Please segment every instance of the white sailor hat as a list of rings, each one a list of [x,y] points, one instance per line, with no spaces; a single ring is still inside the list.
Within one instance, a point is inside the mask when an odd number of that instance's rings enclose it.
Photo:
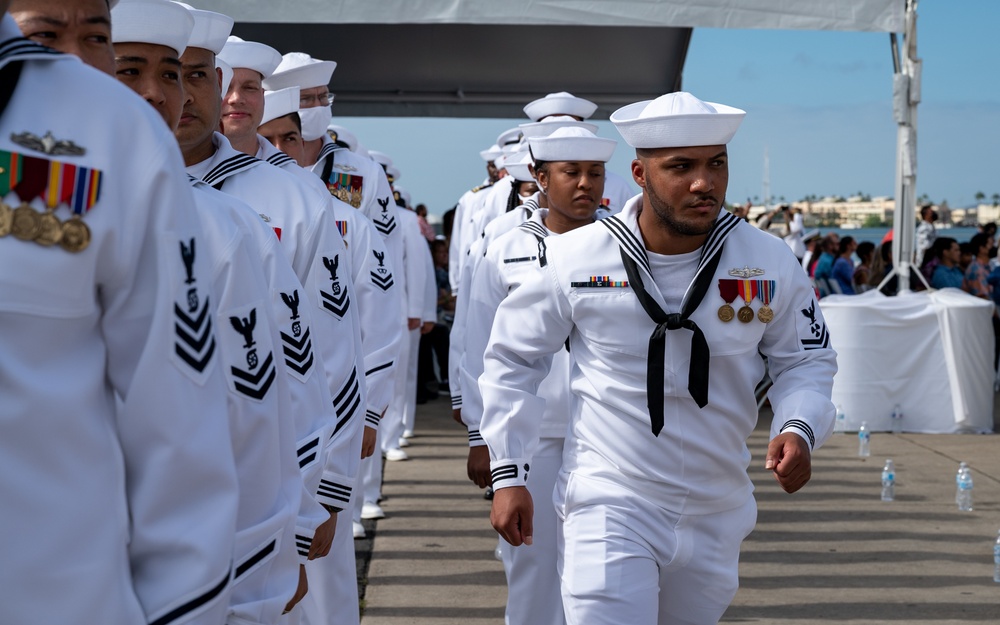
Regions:
[[[194,27],[194,18],[184,8],[166,0],[125,0],[111,10],[112,28],[112,43],[139,43],[161,45],[174,50],[179,57],[187,46]]]
[[[222,50],[217,56],[234,68],[244,68],[253,70],[261,74],[262,78],[268,78],[275,70],[282,59],[280,53],[272,47],[257,42],[247,41],[235,36],[229,36]]]
[[[193,48],[201,48],[209,50],[214,54],[218,54],[224,46],[234,24],[234,19],[224,14],[197,9],[183,2],[175,3],[187,9],[194,19],[194,28],[187,46]]]
[[[343,145],[352,152],[356,150],[358,143],[356,136],[346,128],[336,124],[332,123],[327,126],[328,135],[336,143]]]
[[[496,143],[501,149],[505,146],[511,144],[515,144],[519,142],[521,137],[521,129],[516,127],[505,131],[498,136]]]
[[[480,151],[480,155],[483,160],[487,162],[492,162],[503,153],[499,145],[494,144],[486,150]]]
[[[234,76],[234,69],[228,64],[217,56],[216,59],[216,68],[220,70],[222,75],[221,86],[221,93],[223,97],[227,94],[233,78]]]
[[[300,89],[297,87],[290,87],[285,89],[274,91],[265,91],[264,96],[264,110],[261,125],[294,112],[298,113],[299,107]]]
[[[504,167],[507,171],[509,175],[513,176],[516,181],[523,182],[533,181],[534,179],[531,175],[528,165],[533,165],[530,151],[524,150],[505,157]]]
[[[384,167],[390,167],[393,163],[392,159],[387,155],[379,151],[373,150],[369,150],[369,156],[377,162]]]
[[[542,136],[547,136],[559,128],[566,127],[577,127],[586,129],[595,134],[599,131],[597,125],[585,122],[581,122],[568,115],[557,115],[548,117],[541,121],[522,124],[518,125],[524,137],[526,138]]]
[[[585,119],[593,115],[597,108],[597,104],[585,99],[574,96],[567,92],[550,93],[543,98],[532,101],[523,108],[526,115],[535,121],[539,121],[546,117],[556,115],[568,115],[575,116]]]
[[[612,156],[617,144],[615,140],[598,137],[586,129],[573,127],[564,127],[557,130],[545,137],[531,137],[528,141],[532,156],[535,161],[594,161],[607,162]]]
[[[660,96],[654,100],[630,104],[615,111],[610,118],[627,143],[636,148],[659,148],[722,145],[727,144],[732,138],[746,115],[745,111],[722,104],[705,102],[686,92],[676,92]]]
[[[498,156],[492,161],[496,169],[499,170],[504,169],[507,155],[506,154],[502,154]]]
[[[401,178],[401,173],[399,169],[393,165],[388,165],[385,169],[387,177],[390,183],[393,183]]]
[[[305,89],[328,85],[337,64],[336,62],[313,59],[310,55],[299,52],[293,52],[283,55],[278,66],[269,78],[264,81],[264,89],[275,90],[296,86]]]

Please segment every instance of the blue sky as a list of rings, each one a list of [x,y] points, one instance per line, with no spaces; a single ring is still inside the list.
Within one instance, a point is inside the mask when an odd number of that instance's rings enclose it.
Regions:
[[[749,111],[746,120],[730,146],[731,169],[728,199],[737,203],[762,194],[764,152],[769,154],[771,196],[795,200],[808,195],[893,195],[896,131],[891,109],[892,63],[888,33],[696,29],[691,40],[683,79],[684,89],[703,99],[733,105]],[[923,0],[918,7],[918,56],[923,59],[922,101],[918,108],[918,192],[955,207],[974,204],[977,190],[989,197],[1000,190],[1000,47],[996,43],[1000,17],[1000,0]],[[399,184],[411,193],[414,203],[423,202],[437,215],[450,208],[464,191],[481,182],[485,172],[477,151],[489,146],[502,131],[526,120],[415,119],[411,118],[339,118],[367,147],[388,153],[402,172]],[[609,168],[627,177],[632,151],[621,141]],[[599,134],[621,140],[610,122],[599,122]]]

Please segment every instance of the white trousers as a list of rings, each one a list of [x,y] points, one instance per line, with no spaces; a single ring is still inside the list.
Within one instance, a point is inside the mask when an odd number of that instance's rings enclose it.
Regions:
[[[563,625],[564,619],[557,565],[558,551],[557,542],[559,533],[556,526],[561,522],[552,503],[554,486],[562,464],[563,438],[542,438],[532,458],[530,478],[526,484],[534,503],[533,530],[533,544],[512,547],[501,538],[503,561],[508,584],[508,596],[505,617],[506,625]]]
[[[740,545],[756,523],[756,503],[751,495],[743,505],[732,510],[706,515],[682,515],[662,509],[619,484],[574,474],[569,476],[562,505],[558,507],[564,520],[560,544],[559,565],[566,622],[570,625],[716,625],[735,595],[738,587],[738,562]]]
[[[306,565],[309,591],[293,612],[301,613],[301,625],[360,625],[358,598],[357,576],[350,506],[338,514],[336,532],[330,553],[326,557],[310,561]]]
[[[419,360],[419,353],[420,343],[422,335],[419,329],[410,333],[410,351],[408,355],[407,366],[406,389],[406,402],[404,406],[403,418],[402,422],[403,430],[413,431],[415,424],[416,397]]]
[[[407,330],[404,326],[404,335],[401,341],[400,351],[394,371],[394,391],[393,398],[385,414],[380,423],[381,448],[383,452],[389,449],[399,447],[398,442],[403,433],[404,425],[404,416],[408,408],[411,414],[415,411],[416,391],[416,365],[419,349],[420,330]],[[412,368],[412,385],[410,373]]]

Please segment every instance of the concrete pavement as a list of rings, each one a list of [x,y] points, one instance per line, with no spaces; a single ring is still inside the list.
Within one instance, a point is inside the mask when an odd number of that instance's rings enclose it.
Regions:
[[[754,457],[750,473],[757,486],[758,526],[744,543],[740,567],[741,588],[722,623],[797,624],[901,623],[936,624],[1000,623],[1000,585],[992,581],[992,548],[1000,523],[1000,438],[989,435],[872,434],[871,459],[858,459],[856,434],[837,434],[814,455],[813,478],[803,491],[787,496],[762,467],[771,414],[765,410],[749,445]],[[386,464],[383,507],[388,517],[370,525],[375,531],[364,593],[364,625],[443,625],[463,623],[502,624],[506,594],[502,565],[492,555],[498,541],[488,522],[489,504],[465,476],[466,439],[464,431],[451,420],[448,401],[440,399],[418,407],[417,436],[407,450],[412,460]],[[954,503],[956,469],[963,459],[973,468],[975,511],[960,513]],[[893,458],[897,474],[896,501],[880,501],[880,473],[885,458]]]

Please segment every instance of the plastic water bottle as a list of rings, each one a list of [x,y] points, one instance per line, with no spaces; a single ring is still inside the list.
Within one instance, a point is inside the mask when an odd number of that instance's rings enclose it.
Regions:
[[[843,409],[842,405],[838,405],[836,410],[836,414],[834,432],[842,432],[846,431],[846,415]]]
[[[957,504],[960,511],[973,511],[973,480],[970,469],[967,466],[958,477],[958,483]]]
[[[968,470],[968,464],[962,460],[958,469],[955,480],[956,484],[956,492],[955,501],[957,505],[960,500],[960,495],[961,491],[960,487],[960,483],[962,479],[962,472]]]
[[[881,501],[894,501],[895,472],[894,471],[894,464],[892,459],[887,459],[882,471],[881,481],[882,485],[881,496]]]
[[[1000,536],[999,534],[994,546],[994,582],[1000,583]]]
[[[868,429],[867,422],[863,421],[860,426],[858,432],[859,445],[858,452],[858,456],[862,458],[870,457],[870,433]]]
[[[902,432],[903,411],[901,407],[897,402],[894,407],[892,415],[892,431],[894,434],[898,434]]]

